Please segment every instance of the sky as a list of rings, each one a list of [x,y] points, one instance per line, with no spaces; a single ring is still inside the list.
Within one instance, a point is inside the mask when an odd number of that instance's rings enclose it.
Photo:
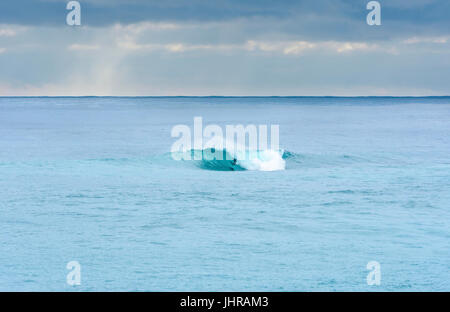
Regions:
[[[368,0],[85,0],[81,0],[81,26],[67,26],[66,21],[68,0],[1,0],[0,5],[0,96],[191,96],[417,96],[450,95],[450,0],[381,0],[381,26],[369,26],[366,21]]]

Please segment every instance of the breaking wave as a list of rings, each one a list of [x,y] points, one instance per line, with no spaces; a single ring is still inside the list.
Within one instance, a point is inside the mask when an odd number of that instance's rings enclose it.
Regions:
[[[199,167],[203,169],[219,171],[241,171],[245,170],[266,171],[272,171],[285,170],[286,162],[283,157],[284,151],[267,150],[257,151],[232,151],[225,149],[206,148],[202,150],[191,150],[178,155],[178,158],[188,161],[192,161]]]

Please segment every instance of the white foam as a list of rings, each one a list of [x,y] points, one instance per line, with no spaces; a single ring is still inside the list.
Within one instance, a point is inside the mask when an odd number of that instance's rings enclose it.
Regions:
[[[286,162],[282,157],[283,153],[282,151],[268,150],[261,151],[249,152],[248,159],[242,160],[238,160],[236,164],[247,170],[268,171],[272,171],[285,170]]]

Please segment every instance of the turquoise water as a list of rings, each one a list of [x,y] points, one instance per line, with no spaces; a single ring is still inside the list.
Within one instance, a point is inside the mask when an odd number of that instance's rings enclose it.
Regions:
[[[450,98],[95,98],[0,98],[0,290],[63,291],[141,290],[150,291],[356,291],[450,291]],[[169,154],[174,139],[169,134],[175,124],[192,125],[194,116],[202,116],[204,124],[280,124],[280,147],[285,150],[285,171],[220,171],[195,165],[188,161],[173,161]],[[81,285],[73,287],[66,284],[66,264],[73,259],[81,264]],[[378,261],[381,266],[381,286],[367,286],[368,261]]]

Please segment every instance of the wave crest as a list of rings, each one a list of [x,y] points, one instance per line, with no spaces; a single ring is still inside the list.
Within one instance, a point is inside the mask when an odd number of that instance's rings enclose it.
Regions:
[[[192,150],[183,153],[183,159],[201,159],[199,160],[191,160],[199,167],[203,169],[219,171],[241,171],[245,170],[264,171],[272,171],[285,170],[286,164],[285,160],[283,157],[284,151],[267,150],[257,151],[230,151],[225,148],[217,150],[213,148],[207,148],[202,150]],[[221,157],[211,157],[211,155],[218,155]]]

